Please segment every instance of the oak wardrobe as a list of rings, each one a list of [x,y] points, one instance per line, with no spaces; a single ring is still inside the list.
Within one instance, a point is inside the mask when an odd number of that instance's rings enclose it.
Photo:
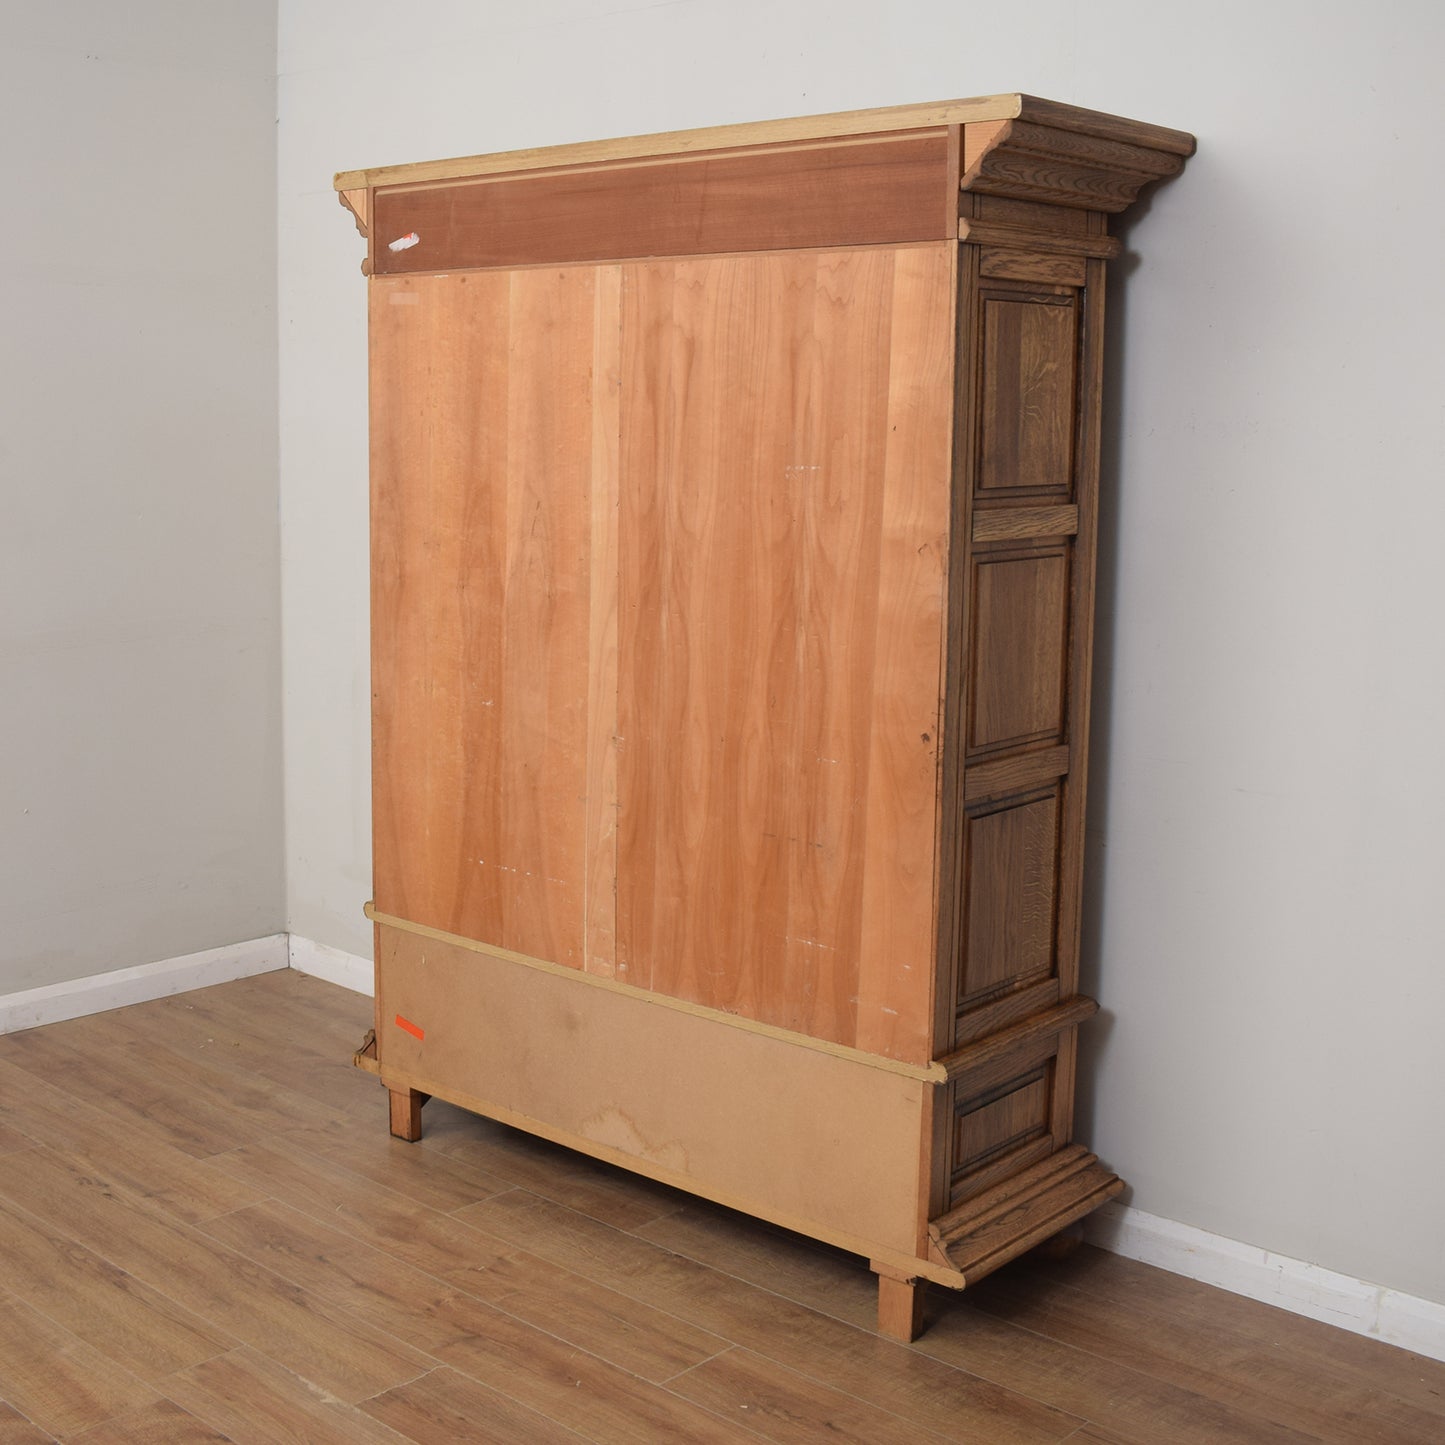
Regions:
[[[589,143],[344,173],[335,184],[367,237],[370,315],[375,1032],[357,1056],[390,1090],[392,1132],[416,1139],[430,1094],[859,1253],[880,1276],[880,1329],[912,1339],[925,1281],[961,1287],[1082,1217],[1123,1185],[1072,1137],[1076,1030],[1097,1005],[1077,992],[1099,442],[1101,347],[1109,219],[1193,151],[1189,135],[1017,94]]]

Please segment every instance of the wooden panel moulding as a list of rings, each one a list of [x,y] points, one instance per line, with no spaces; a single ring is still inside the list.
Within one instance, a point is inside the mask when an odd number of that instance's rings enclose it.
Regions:
[[[1038,744],[1066,742],[1070,548],[1065,544],[1012,545],[1005,549],[977,552],[973,566],[972,617],[966,740],[969,757]]]
[[[976,486],[981,494],[994,497],[1055,493],[1064,501],[1072,491],[1077,389],[1078,311],[1074,294],[986,289],[981,293],[984,374],[980,424],[980,460]]]
[[[958,227],[950,206],[949,135],[941,130],[830,144],[463,181],[448,185],[379,190],[376,194],[374,267],[379,274],[606,259],[940,240]]]
[[[963,191],[1105,213],[1123,211],[1134,201],[1143,185],[1176,173],[1182,168],[1184,153],[1043,124],[1016,119],[1001,126],[991,125],[976,145],[965,136],[966,167],[961,184]]]
[[[1123,1182],[1099,1165],[1094,1155],[1078,1146],[1070,1146],[964,1203],[930,1226],[935,1259],[956,1267],[968,1282],[981,1278],[1018,1253],[1048,1238],[1123,1190]]]
[[[1059,790],[1057,785],[1046,792],[982,806],[970,805],[965,825],[964,854],[965,859],[963,948],[959,964],[957,1008],[961,1011],[1021,985],[1052,975],[1055,963],[1059,856]]]
[[[1002,1061],[1012,1063],[1011,1056],[1040,1043],[1047,1045],[1044,1057],[1056,1051],[1056,1036],[1098,1012],[1098,1002],[1083,995],[1076,995],[990,1035],[967,1044],[939,1060],[950,1080],[969,1074],[979,1074]]]
[[[1042,1136],[1048,1128],[1051,1091],[1051,1066],[1047,1064],[974,1097],[958,1099],[955,1106],[953,1163],[951,1171],[954,1181],[997,1156]]]

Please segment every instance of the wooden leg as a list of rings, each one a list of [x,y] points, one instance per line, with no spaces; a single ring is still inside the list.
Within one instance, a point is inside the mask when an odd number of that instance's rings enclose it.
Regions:
[[[422,1135],[421,1108],[430,1096],[414,1090],[404,1089],[389,1089],[390,1111],[390,1132],[394,1137],[411,1142],[419,1141]]]
[[[878,1314],[878,1332],[886,1337],[906,1343],[914,1341],[922,1332],[927,1281],[922,1279],[904,1279],[880,1272],[878,1276],[879,1295]]]

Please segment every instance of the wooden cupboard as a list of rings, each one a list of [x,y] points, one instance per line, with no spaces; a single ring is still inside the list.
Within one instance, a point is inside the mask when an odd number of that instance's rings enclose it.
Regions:
[[[447,1100],[865,1255],[880,1278],[880,1328],[913,1338],[925,1281],[961,1287],[1068,1225],[1123,1187],[1072,1135],[1076,1028],[1097,1006],[1076,991],[1094,571],[1107,220],[1193,151],[1189,135],[1012,94],[343,173],[335,183],[367,239],[370,294],[375,1033],[357,1056],[390,1090],[392,1132],[416,1139],[427,1095]]]

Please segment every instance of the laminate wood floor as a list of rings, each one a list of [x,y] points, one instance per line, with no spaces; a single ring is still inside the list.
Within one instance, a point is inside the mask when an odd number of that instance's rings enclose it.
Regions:
[[[389,1138],[385,1092],[348,1062],[369,1023],[370,1001],[297,973],[281,972],[0,1038],[0,1445],[28,1442],[469,1442],[1061,1442],[1445,1442],[1445,1365],[1086,1248],[1065,1262],[1020,1261],[963,1295],[932,1291],[930,1331],[911,1348],[874,1335],[875,1283],[864,1262],[432,1101],[420,1146]]]

